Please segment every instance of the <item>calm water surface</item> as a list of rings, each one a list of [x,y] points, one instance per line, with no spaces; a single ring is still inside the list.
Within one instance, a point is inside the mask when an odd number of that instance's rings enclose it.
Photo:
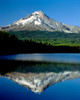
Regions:
[[[26,61],[42,61],[55,62],[61,62],[74,63],[80,63],[80,54],[78,53],[53,53],[55,54],[52,53],[50,54],[22,54],[10,55],[4,56],[0,56],[0,59],[15,60],[19,60],[23,61],[21,60]]]
[[[63,82],[56,83],[56,84],[49,87],[44,91],[43,92],[39,94],[40,93],[35,93],[29,90],[22,86],[21,86],[14,82],[4,77],[0,77],[0,100],[80,100],[80,78],[75,79],[71,80],[67,80]],[[0,56],[1,61],[2,59],[11,60],[29,61],[35,61],[35,62],[39,61],[43,62],[42,61],[54,62],[52,63],[57,62],[55,65],[54,63],[54,68],[52,68],[52,64],[49,67],[49,64],[44,65],[48,67],[44,67],[46,68],[45,72],[51,71],[55,72],[57,69],[57,72],[67,71],[71,70],[69,71],[80,71],[79,65],[78,66],[77,64],[78,64],[80,64],[80,54],[20,54],[18,55],[2,56]],[[43,71],[44,73],[44,69],[43,67],[41,68],[39,64],[39,71],[36,66],[35,69],[36,70],[41,72]],[[60,68],[58,63],[63,63],[65,62],[70,63],[77,63],[75,65],[64,64],[60,64]],[[22,70],[20,65],[17,65],[20,67],[17,69],[19,72],[20,68]],[[27,70],[30,71],[30,70],[27,66]],[[1,66],[0,64],[0,67],[5,67],[3,66]],[[33,69],[33,68],[35,65],[31,68]],[[7,65],[5,66],[6,68],[7,66]],[[51,70],[48,69],[50,68]],[[30,66],[32,66],[31,64]],[[5,61],[4,62],[5,64]]]
[[[45,91],[40,94],[34,93],[29,90],[28,90],[24,87],[17,84],[6,78],[2,78],[4,77],[0,78],[0,100],[80,100],[80,79],[71,80],[55,84],[56,85],[51,86],[45,90]]]

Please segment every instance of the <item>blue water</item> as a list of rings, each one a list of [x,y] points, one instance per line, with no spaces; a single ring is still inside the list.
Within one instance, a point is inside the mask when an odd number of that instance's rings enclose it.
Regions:
[[[13,82],[10,80],[6,78],[2,77],[1,79],[0,77],[0,100],[80,100],[80,79],[70,80],[64,82],[58,83],[52,86],[51,86],[45,90],[45,91],[40,94],[34,93],[24,87],[19,85],[14,82]]]
[[[0,77],[0,100],[80,100],[80,79],[69,80],[62,82],[56,84],[49,87],[44,91],[40,94],[32,92],[26,88],[22,86],[21,86],[14,82],[4,77]],[[14,60],[29,61],[36,61],[36,62],[38,61],[59,62],[76,63],[80,63],[80,54],[74,54],[68,53],[70,54],[63,53],[61,54],[24,54],[12,55],[4,56],[0,56],[0,59]],[[80,65],[76,66],[73,66],[73,68],[75,67],[78,72],[79,69],[80,71],[79,66]],[[63,66],[64,67],[63,65],[61,68],[61,64],[59,68],[58,66],[58,71],[60,67],[60,72]],[[66,65],[64,69],[68,71],[68,67],[67,68]],[[5,66],[0,66],[3,67],[7,67],[7,65]],[[74,71],[74,69],[70,69],[73,71]],[[41,67],[41,71],[43,70]],[[48,67],[51,68],[53,67]],[[54,68],[53,71],[55,70]],[[39,69],[40,71],[40,68]]]
[[[46,61],[51,62],[60,62],[73,63],[80,63],[80,54],[78,53],[52,53],[50,54],[22,54],[10,55],[4,56],[0,56],[0,59],[5,59],[12,60],[16,60],[29,61],[44,61],[48,62]]]

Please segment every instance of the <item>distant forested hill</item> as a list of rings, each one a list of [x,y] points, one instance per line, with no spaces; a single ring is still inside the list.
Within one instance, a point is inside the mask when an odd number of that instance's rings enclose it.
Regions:
[[[65,34],[57,32],[56,33],[54,32],[55,33],[45,32],[46,33],[40,32],[13,32],[15,33],[11,32],[9,33],[0,31],[0,55],[13,54],[28,53],[65,53],[63,52],[70,53],[80,53],[80,35],[78,34]],[[69,38],[67,37],[70,36]]]
[[[14,35],[17,36],[18,39],[23,40],[31,40],[37,42],[35,43],[40,43],[49,45],[49,44],[53,46],[80,46],[80,34],[76,33],[70,33],[58,32],[54,32],[40,31],[16,31],[18,32],[13,32]]]

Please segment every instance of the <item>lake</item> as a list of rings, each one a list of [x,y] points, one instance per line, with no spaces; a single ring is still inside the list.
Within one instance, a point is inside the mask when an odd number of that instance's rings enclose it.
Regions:
[[[22,54],[14,55],[0,56],[0,68],[1,68],[0,72],[2,76],[0,78],[0,100],[48,100],[52,99],[57,100],[79,100],[80,98],[80,93],[79,95],[80,87],[80,54],[74,53],[76,54],[69,53],[71,54],[65,53],[60,53],[56,54]]]

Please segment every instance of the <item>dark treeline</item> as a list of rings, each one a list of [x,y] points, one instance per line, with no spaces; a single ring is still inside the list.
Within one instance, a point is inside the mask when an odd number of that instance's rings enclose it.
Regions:
[[[18,38],[11,34],[9,34],[5,32],[0,32],[0,55],[11,54],[27,53],[66,53],[64,52],[69,53],[80,53],[80,51],[79,47],[75,47],[63,46],[51,46],[50,44],[48,45],[44,43],[45,44],[41,43],[35,43],[34,41],[30,40],[18,40]]]
[[[39,73],[52,72],[56,72],[57,73],[67,71],[80,71],[80,64],[75,64],[61,63],[56,63],[42,62],[34,62],[20,61],[6,60],[0,60],[0,75],[6,75],[8,73],[12,72],[27,73],[31,73],[29,72],[34,73]]]

